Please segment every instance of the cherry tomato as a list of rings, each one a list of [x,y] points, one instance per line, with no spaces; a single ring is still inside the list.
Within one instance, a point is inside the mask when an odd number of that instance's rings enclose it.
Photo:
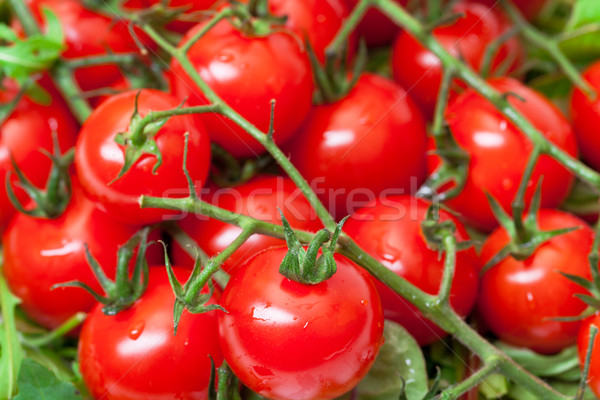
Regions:
[[[590,328],[594,326],[600,330],[600,314],[598,313],[583,320],[578,334],[577,343],[579,359],[582,366],[584,365],[588,349],[590,332]],[[588,378],[587,378],[586,382],[589,387],[596,396],[600,398],[600,335],[597,335],[593,343],[592,353]]]
[[[211,366],[209,355],[218,367],[222,362],[222,356],[219,348],[216,311],[199,314],[191,314],[186,311],[181,318],[176,335],[173,334],[173,307],[175,299],[164,267],[151,267],[149,277],[149,285],[143,296],[129,308],[114,316],[105,316],[101,310],[101,305],[96,306],[89,315],[82,328],[79,344],[78,354],[81,372],[84,381],[94,398],[103,400],[176,399],[205,400],[207,396]],[[190,271],[175,267],[176,274],[181,281],[186,281]],[[210,302],[214,303],[219,300],[216,293]]]
[[[477,70],[481,68],[486,52],[491,44],[511,27],[504,16],[484,5],[473,2],[462,1],[453,6],[453,11],[464,15],[450,24],[441,26],[433,30],[434,36],[450,54],[460,58]],[[427,116],[432,117],[442,78],[442,68],[441,61],[407,32],[402,32],[394,43],[392,59],[394,79],[399,83],[411,94],[421,107]],[[491,64],[492,72],[496,70],[513,70],[521,61],[523,51],[517,39],[513,38],[507,41],[497,51]]]
[[[426,176],[426,127],[422,115],[405,91],[391,80],[372,74],[364,74],[346,97],[332,104],[316,106],[295,138],[286,147],[293,163],[314,188],[331,213],[339,218],[352,213],[388,189],[395,194],[406,194],[416,190]]]
[[[220,342],[225,359],[238,378],[252,390],[271,399],[289,399],[298,400],[335,398],[352,389],[367,372],[374,361],[382,342],[383,320],[381,305],[375,287],[366,273],[341,256],[336,255],[337,272],[327,281],[314,285],[305,285],[290,280],[279,274],[279,267],[288,249],[281,247],[266,250],[254,256],[231,278],[223,294],[221,305],[229,312],[218,314]]]
[[[130,224],[143,224],[161,221],[166,216],[175,213],[166,210],[156,209],[141,209],[138,202],[141,195],[176,197],[185,197],[189,195],[188,184],[182,169],[184,150],[184,133],[189,132],[189,144],[187,168],[198,190],[205,181],[210,163],[210,146],[208,136],[202,126],[194,123],[193,119],[188,116],[172,117],[156,134],[155,139],[164,160],[154,175],[152,170],[157,160],[155,156],[145,155],[133,164],[130,170],[117,180],[112,182],[118,175],[124,163],[125,148],[114,141],[118,133],[127,131],[134,111],[137,92],[131,91],[113,96],[95,109],[82,128],[76,147],[75,162],[78,176],[85,191],[91,198],[100,203],[114,218]],[[176,108],[180,103],[168,94],[154,90],[142,90],[138,98],[138,112],[142,117],[149,112]]]
[[[491,231],[498,225],[487,200],[486,192],[493,196],[508,213],[533,148],[532,142],[490,103],[482,98],[473,90],[468,90],[451,102],[447,110],[446,119],[453,136],[458,144],[470,157],[468,173],[464,187],[459,195],[445,204],[460,213],[461,217],[474,226],[486,231]],[[522,114],[549,140],[572,156],[577,156],[577,145],[574,134],[568,122],[557,108],[544,97],[515,80],[508,78],[499,78],[488,81],[494,88],[503,93],[513,93],[526,101],[522,101],[513,96],[509,96],[509,102]],[[542,154],[535,167],[525,197],[525,203],[529,204],[535,189],[535,185],[543,175],[541,208],[551,208],[558,207],[566,197],[573,183],[573,176],[565,168],[548,156]],[[438,161],[437,156],[430,156],[430,171],[434,170]]]
[[[274,139],[279,144],[284,143],[298,128],[310,110],[311,106],[313,87],[310,63],[305,52],[300,46],[297,38],[286,32],[276,32],[260,37],[247,35],[236,28],[228,21],[223,20],[211,29],[191,47],[188,57],[196,70],[209,86],[229,105],[265,133],[269,130],[271,100],[275,99]],[[195,118],[205,124],[213,140],[235,156],[255,156],[265,151],[263,147],[247,133],[231,121],[218,114],[199,114]],[[171,65],[170,79],[173,92],[179,99],[188,98],[189,105],[198,105],[207,104],[207,100],[175,59]],[[205,25],[199,24],[183,38],[184,43]]]
[[[522,261],[509,256],[487,271],[482,277],[478,305],[479,312],[484,322],[494,334],[504,341],[513,345],[526,347],[541,353],[555,353],[570,345],[575,343],[580,322],[559,322],[552,318],[578,316],[587,306],[573,295],[577,293],[587,294],[586,290],[562,276],[558,271],[591,279],[590,266],[587,258],[592,246],[593,230],[578,218],[565,212],[554,210],[541,210],[538,216],[539,227],[543,231],[574,227],[579,229],[553,238],[538,247],[530,257]],[[488,238],[484,244],[481,254],[481,261],[483,266],[498,253],[510,240],[504,228],[498,228]]]
[[[4,230],[15,211],[6,193],[6,173],[13,170],[10,159],[11,155],[19,167],[33,184],[41,188],[45,186],[51,166],[51,160],[39,150],[43,149],[52,153],[53,149],[52,131],[56,131],[61,150],[66,151],[74,145],[78,129],[78,125],[55,90],[43,83],[50,94],[50,104],[40,104],[27,96],[23,97],[9,115],[1,122],[0,129],[0,231]],[[18,89],[13,81],[5,80],[3,84],[4,90],[0,91],[0,103],[7,103],[13,100],[18,93]],[[23,191],[13,184],[14,191],[22,202],[26,201],[28,197]],[[16,182],[18,178],[14,174],[11,181]]]
[[[574,128],[581,151],[582,158],[596,170],[600,170],[600,141],[595,128],[600,122],[600,100],[588,98],[586,94],[579,89],[575,89],[572,95],[570,103],[570,112]],[[583,77],[596,91],[600,90],[600,62],[596,62],[583,72]]]
[[[358,245],[391,270],[412,283],[429,294],[437,294],[442,280],[444,259],[439,257],[438,251],[429,248],[421,228],[421,223],[425,218],[429,205],[422,200],[409,196],[392,196],[373,202],[354,213],[344,226],[344,231],[354,239]],[[382,301],[385,317],[404,326],[421,345],[429,344],[445,336],[445,332],[422,315],[419,310],[378,280],[374,280]],[[473,249],[468,249],[457,252],[456,267],[450,297],[451,306],[461,316],[467,316],[473,307],[477,296],[479,265],[479,261]],[[457,227],[457,241],[469,240],[465,228],[446,211],[440,210],[440,221],[453,220]]]
[[[357,27],[357,35],[364,38],[368,46],[373,47],[386,45],[391,43],[400,30],[400,27],[397,25],[381,12],[375,9],[369,9]],[[359,0],[346,0],[350,8],[356,6]],[[409,3],[409,0],[396,0],[397,3],[404,7]]]
[[[278,208],[282,210],[286,218],[293,228],[314,231],[321,229],[322,225],[308,202],[290,179],[281,177],[262,176],[255,179],[250,182],[231,189],[216,189],[212,194],[212,199],[205,199],[223,208],[269,222],[281,224],[281,220]],[[217,220],[195,215],[191,215],[179,222],[180,226],[192,237],[209,256],[213,256],[219,253],[241,233],[242,229],[236,226]],[[264,235],[254,234],[221,266],[228,272],[233,274],[243,263],[249,257],[269,247],[283,245],[285,241]],[[175,264],[185,266],[193,266],[193,261],[181,247],[174,242],[172,255]]]
[[[61,288],[50,290],[53,285],[75,280],[88,284],[97,291],[102,291],[87,262],[84,245],[88,246],[92,254],[109,277],[114,277],[116,268],[116,258],[118,247],[126,242],[135,233],[135,229],[115,221],[97,208],[95,204],[85,197],[79,184],[74,181],[72,199],[62,215],[55,219],[43,219],[30,217],[23,214],[17,214],[3,235],[4,255],[3,273],[13,293],[21,299],[21,305],[27,314],[38,323],[50,329],[55,328],[79,311],[90,311],[96,303],[95,299],[84,290],[77,288]]]
[[[107,16],[102,15],[84,7],[80,0],[26,0],[38,21],[43,22],[42,8],[47,8],[54,13],[60,22],[65,36],[66,48],[62,56],[67,59],[79,59],[84,57],[105,55],[109,52],[114,53],[139,53],[139,50],[129,31],[128,22],[119,18],[114,20]],[[115,65],[100,65],[78,68],[75,72],[75,77],[82,90],[88,91],[109,86],[122,76],[119,68]],[[150,47],[154,46],[149,38],[143,34],[141,30],[136,28],[135,32],[140,42]]]

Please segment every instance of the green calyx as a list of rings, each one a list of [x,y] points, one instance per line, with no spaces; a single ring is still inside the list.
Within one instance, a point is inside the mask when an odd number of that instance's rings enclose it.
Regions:
[[[306,250],[295,234],[289,223],[280,210],[284,233],[286,240],[289,249],[280,266],[279,272],[287,278],[300,283],[313,285],[318,284],[328,279],[335,274],[337,267],[334,257],[335,247],[345,221],[350,217],[348,216],[338,223],[333,235],[326,229],[320,230],[314,237],[308,245]],[[322,254],[318,255],[320,249]],[[328,246],[324,244],[330,242]]]
[[[166,245],[161,241],[164,249],[165,265],[168,275],[169,281],[176,298],[174,305],[174,335],[176,335],[180,319],[184,310],[187,309],[190,313],[197,314],[208,312],[214,310],[220,310],[226,312],[224,308],[217,304],[207,304],[213,296],[214,290],[214,285],[210,276],[206,277],[206,284],[209,289],[207,293],[201,293],[199,290],[191,299],[188,295],[193,288],[192,287],[197,280],[203,280],[201,275],[205,269],[201,266],[200,257],[196,257],[194,267],[190,276],[186,283],[183,285],[178,281],[169,258]],[[209,259],[208,263],[212,262]]]
[[[20,212],[31,217],[51,219],[60,216],[64,211],[70,202],[72,191],[71,181],[69,173],[69,168],[74,158],[74,148],[61,155],[57,133],[53,131],[53,152],[52,154],[43,149],[39,150],[52,161],[52,165],[48,179],[44,190],[37,187],[26,177],[11,155],[11,162],[14,172],[17,176],[19,181],[14,184],[24,190],[35,205],[33,208],[25,208],[21,203],[15,194],[11,180],[12,172],[8,171],[5,183],[7,195],[14,207]]]
[[[456,232],[456,224],[451,220],[441,221],[439,216],[440,204],[436,201],[431,204],[427,211],[425,219],[421,223],[421,229],[428,245],[432,249],[442,252],[446,251],[444,243],[445,238],[449,236],[454,236]],[[456,243],[456,250],[458,251],[466,249],[473,246],[475,242],[470,240],[467,240]]]
[[[53,289],[61,287],[79,287],[89,292],[96,300],[104,305],[102,311],[107,315],[114,315],[130,306],[142,296],[148,286],[148,265],[145,256],[148,245],[147,241],[150,228],[146,227],[139,231],[123,245],[119,249],[117,253],[117,260],[116,277],[113,282],[109,279],[102,268],[86,246],[86,254],[88,262],[92,270],[105,294],[104,296],[96,292],[88,285],[82,282],[74,281],[54,285]],[[130,277],[129,270],[130,262],[134,256],[137,247],[134,269]]]
[[[162,154],[155,140],[155,136],[171,117],[162,117],[155,120],[146,118],[141,116],[138,111],[138,102],[141,91],[136,94],[134,111],[130,120],[128,131],[117,134],[114,140],[120,145],[125,146],[125,158],[123,166],[118,175],[110,184],[121,178],[132,166],[136,162],[144,155],[147,154],[155,156],[157,160],[152,170],[152,174],[156,174],[158,169],[162,164]]]
[[[513,218],[507,214],[497,200],[492,197],[489,193],[485,193],[489,202],[493,212],[499,222],[509,235],[510,239],[509,243],[505,246],[483,266],[482,273],[483,273],[507,257],[510,256],[518,260],[524,260],[531,256],[537,249],[542,244],[557,236],[579,229],[578,227],[574,227],[559,229],[548,231],[541,231],[538,226],[537,215],[540,209],[541,201],[541,187],[542,180],[540,179],[530,205],[529,210],[523,219],[517,212]]]
[[[288,17],[277,17],[269,12],[267,0],[249,0],[247,3],[234,0],[229,0],[232,13],[235,17],[230,21],[241,31],[249,36],[262,37],[267,36],[275,32],[286,31],[285,24]],[[287,32],[292,35],[292,32]]]

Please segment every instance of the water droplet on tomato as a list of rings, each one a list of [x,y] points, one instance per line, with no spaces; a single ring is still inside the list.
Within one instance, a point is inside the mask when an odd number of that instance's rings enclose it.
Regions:
[[[145,323],[144,321],[140,321],[136,323],[135,323],[131,329],[129,333],[129,337],[133,340],[137,340],[143,332],[143,331],[145,327]]]
[[[231,62],[234,58],[232,54],[226,53],[222,53],[218,55],[218,60],[222,62]]]

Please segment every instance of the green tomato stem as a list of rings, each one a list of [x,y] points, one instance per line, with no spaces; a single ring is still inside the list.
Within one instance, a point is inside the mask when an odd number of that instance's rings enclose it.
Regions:
[[[457,249],[456,244],[457,242],[453,232],[445,230],[443,239],[444,255],[444,269],[441,283],[437,298],[437,302],[440,304],[449,304],[451,287],[452,287],[452,282],[455,274],[456,256]]]
[[[44,346],[62,337],[74,329],[82,323],[86,319],[87,314],[83,312],[78,312],[71,317],[57,328],[45,334],[39,336],[33,337],[23,337],[22,340],[23,344],[35,348]]]
[[[457,384],[445,390],[440,395],[439,400],[454,400],[460,398],[461,395],[467,392],[472,388],[478,385],[490,375],[497,372],[500,367],[500,359],[493,359],[485,364],[485,365],[465,379]]]

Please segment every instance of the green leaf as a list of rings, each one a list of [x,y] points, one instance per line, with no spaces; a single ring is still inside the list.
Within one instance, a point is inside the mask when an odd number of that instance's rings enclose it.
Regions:
[[[493,374],[489,376],[480,384],[479,389],[480,393],[487,399],[497,399],[501,398],[509,392],[509,383],[506,377],[500,374]]]
[[[428,391],[428,381],[424,358],[418,343],[404,328],[396,323],[386,320],[384,331],[385,343],[381,346],[379,354],[373,366],[367,375],[359,384],[356,389],[356,400],[397,400],[401,394],[404,380],[405,384],[405,392],[407,400],[421,400]]]
[[[576,346],[569,347],[557,354],[553,355],[542,355],[534,352],[528,349],[515,347],[499,342],[494,344],[527,370],[540,377],[552,377],[561,375],[573,369],[579,369],[579,361]]]
[[[24,359],[18,377],[19,394],[13,400],[28,400],[32,399],[49,400],[78,400],[82,399],[76,388],[71,384],[67,382],[61,381],[50,371],[41,365],[30,359]]]
[[[589,60],[597,58],[600,54],[600,2],[596,0],[577,0],[574,4],[571,16],[566,26],[563,34],[564,38],[560,43],[560,47],[569,57],[581,60]]]
[[[23,360],[23,350],[20,345],[17,331],[15,323],[15,308],[19,301],[9,290],[3,277],[0,273],[0,305],[2,318],[0,324],[0,398],[10,398],[16,391],[16,386],[17,376]]]

